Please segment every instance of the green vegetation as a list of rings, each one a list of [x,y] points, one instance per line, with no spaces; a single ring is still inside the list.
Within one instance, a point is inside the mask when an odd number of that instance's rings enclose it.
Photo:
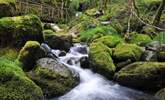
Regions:
[[[0,99],[3,100],[22,100],[26,99],[31,100],[39,100],[43,98],[42,90],[33,82],[28,78],[26,76],[21,68],[12,62],[4,59],[5,58],[0,58]]]

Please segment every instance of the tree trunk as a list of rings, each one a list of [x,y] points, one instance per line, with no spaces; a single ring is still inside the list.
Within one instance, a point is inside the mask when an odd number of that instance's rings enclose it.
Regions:
[[[156,26],[159,24],[161,17],[162,14],[165,6],[165,0],[163,0],[159,7],[153,20],[153,25]]]

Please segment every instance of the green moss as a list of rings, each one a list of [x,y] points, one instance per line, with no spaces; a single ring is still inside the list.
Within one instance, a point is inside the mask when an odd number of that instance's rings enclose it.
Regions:
[[[16,49],[9,47],[5,47],[7,48],[0,48],[0,57],[3,57],[10,60],[14,61],[16,58],[17,60],[17,58],[19,51]]]
[[[62,95],[71,89],[75,84],[75,78],[74,78],[71,76],[67,77],[69,76],[64,76],[60,74],[60,73],[50,69],[46,68],[46,66],[44,67],[40,67],[42,66],[37,65],[35,69],[33,71],[34,74],[33,74],[28,77],[32,77],[30,78],[35,81],[37,85],[38,84],[41,87],[44,93],[44,95],[47,95],[45,96],[49,98],[56,97]]]
[[[120,39],[122,38],[117,35],[106,35],[108,36],[104,36],[93,41],[94,43],[99,42],[100,42],[107,46],[111,48],[114,48],[115,46],[123,41],[124,40]]]
[[[45,30],[42,32],[46,35],[52,35],[56,33],[52,30],[50,29],[49,29]]]
[[[15,4],[16,4],[15,0],[0,0],[0,18],[3,17],[12,16],[14,14],[15,8]]]
[[[150,38],[151,37],[145,34],[141,34],[133,32],[133,33],[128,34],[130,35],[130,40],[127,42],[131,43],[135,44],[134,43],[138,45],[143,45],[143,46],[151,42],[153,40]]]
[[[164,85],[165,80],[164,82],[165,73],[164,75],[165,69],[165,63],[153,62],[136,62],[134,63],[129,65],[125,67],[121,70],[114,76],[116,76],[115,79],[120,83],[125,85],[134,87],[138,88],[147,89],[151,89],[152,91],[155,90],[163,88],[165,84]]]
[[[99,42],[97,43],[92,43],[90,46],[90,58],[92,65],[93,66],[91,66],[93,70],[107,77],[108,78],[112,78],[115,70],[116,69],[113,63],[113,61],[111,57],[112,53],[112,50],[105,45]]]
[[[19,46],[19,47],[24,45],[27,42],[25,41],[31,40],[35,40],[41,42],[43,41],[43,37],[42,30],[43,30],[41,22],[37,16],[33,15],[24,15],[26,16],[9,17],[5,17],[0,19],[0,39],[2,46],[11,45],[15,46]]]
[[[155,94],[155,97],[158,98],[158,100],[165,100],[165,88],[164,88],[160,90]]]
[[[132,61],[136,60],[140,60],[142,53],[142,51],[140,47],[135,44],[120,44],[115,48],[113,56],[116,60],[123,61],[125,61],[129,59],[134,60]]]
[[[80,37],[82,41],[91,41],[94,36],[99,34],[108,35],[114,34],[118,34],[118,32],[113,28],[109,26],[97,26],[99,27],[88,29],[90,30],[85,31],[80,33]]]
[[[3,100],[26,100],[24,99],[33,100],[38,100],[42,99],[43,96],[42,91],[39,87],[28,78],[26,76],[22,70],[22,69],[12,62],[4,59],[2,58],[0,58],[0,99]]]
[[[36,41],[28,41],[25,45],[21,50],[18,57],[18,61],[22,62],[23,64],[23,69],[26,70],[30,70],[35,66],[36,60],[37,60],[42,57],[43,57],[44,53],[41,49],[40,46],[40,44]]]

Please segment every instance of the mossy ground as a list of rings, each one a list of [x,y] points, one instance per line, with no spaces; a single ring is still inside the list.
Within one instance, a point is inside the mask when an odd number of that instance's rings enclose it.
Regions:
[[[43,97],[42,90],[33,82],[28,78],[26,76],[22,69],[14,63],[10,61],[3,59],[5,58],[0,58],[0,99],[3,100],[26,100],[24,99],[33,100],[39,100]]]

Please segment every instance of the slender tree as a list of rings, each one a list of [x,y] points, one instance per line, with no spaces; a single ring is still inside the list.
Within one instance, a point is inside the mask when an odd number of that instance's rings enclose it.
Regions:
[[[165,6],[165,0],[163,0],[160,5],[157,11],[155,16],[154,17],[153,21],[153,25],[156,26],[159,24],[161,17],[162,14]]]

